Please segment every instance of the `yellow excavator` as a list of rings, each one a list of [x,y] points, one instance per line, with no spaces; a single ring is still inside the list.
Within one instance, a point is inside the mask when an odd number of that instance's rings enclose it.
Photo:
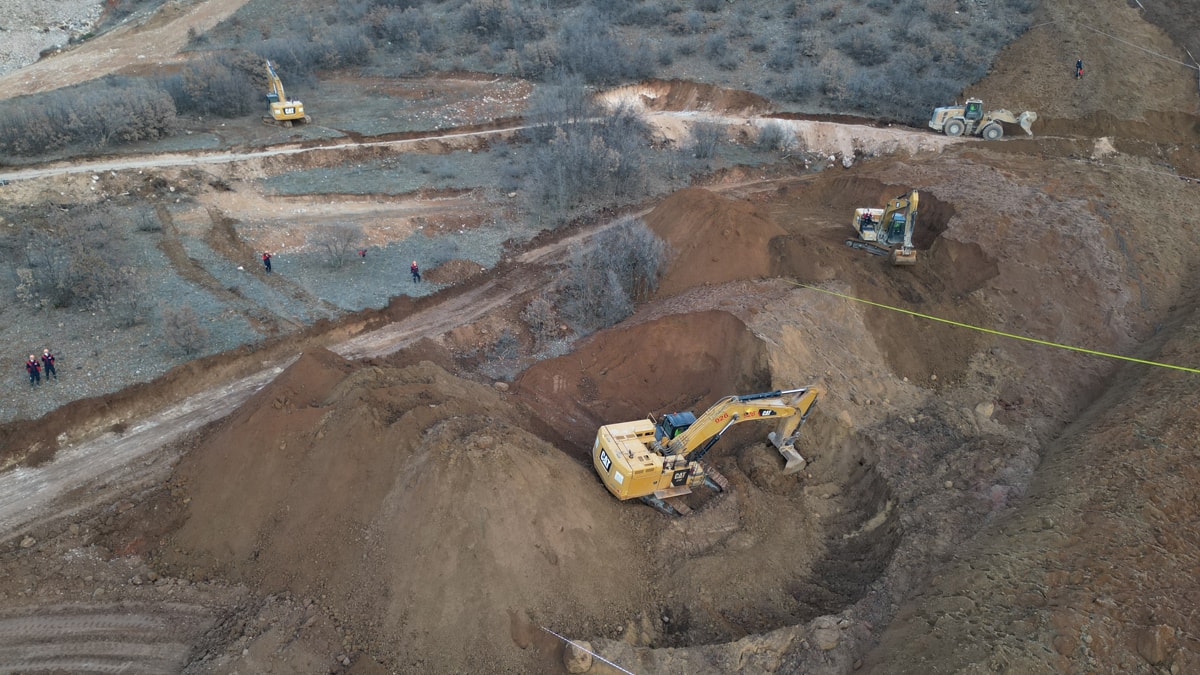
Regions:
[[[815,404],[820,392],[818,388],[809,387],[722,398],[698,418],[692,412],[681,412],[665,415],[660,421],[653,418],[601,426],[593,447],[593,464],[607,489],[620,500],[638,499],[669,515],[684,515],[692,511],[685,503],[672,499],[691,493],[693,488],[704,486],[721,492],[728,488],[728,480],[701,460],[729,428],[740,422],[776,420],[777,424],[767,437],[786,460],[784,474],[796,473],[806,466],[806,462],[794,446],[800,428]]]
[[[918,212],[919,193],[916,189],[890,200],[881,208],[857,208],[854,213],[852,227],[859,236],[855,239],[846,239],[845,244],[850,247],[866,251],[876,255],[887,255],[894,265],[907,266],[916,264],[916,252],[912,240]]]
[[[303,102],[291,100],[287,97],[282,83],[275,69],[269,60],[265,60],[269,90],[266,96],[269,104],[270,116],[263,116],[264,123],[286,127],[290,127],[298,123],[311,123],[311,117],[305,113]]]

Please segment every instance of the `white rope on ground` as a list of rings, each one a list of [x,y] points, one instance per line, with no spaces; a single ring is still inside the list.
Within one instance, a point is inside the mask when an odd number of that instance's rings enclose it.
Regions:
[[[635,675],[637,674],[609,660],[571,640],[543,626],[539,626],[542,630],[550,634],[584,652],[627,675]]]
[[[1032,30],[1039,27],[1063,23],[1071,23],[1086,29],[1105,36],[1124,44],[1170,62],[1183,66],[1187,68],[1200,71],[1200,65],[1189,64],[1166,55],[1154,51],[1112,35],[1094,27],[1082,23],[1077,21],[1065,20],[1054,20],[1030,26],[1028,30]]]

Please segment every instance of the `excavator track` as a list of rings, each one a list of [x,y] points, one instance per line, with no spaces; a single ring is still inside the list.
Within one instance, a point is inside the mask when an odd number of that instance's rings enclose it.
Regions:
[[[730,486],[729,480],[713,467],[705,462],[700,462],[705,472],[705,484],[709,487],[719,492],[724,492],[728,490]]]
[[[890,254],[891,249],[885,248],[872,243],[854,239],[846,239],[844,243],[849,247],[866,251],[874,255],[885,256]]]
[[[674,498],[661,499],[651,495],[647,495],[640,498],[642,502],[654,508],[662,514],[670,516],[682,516],[690,514],[692,510],[689,506],[680,499]]]

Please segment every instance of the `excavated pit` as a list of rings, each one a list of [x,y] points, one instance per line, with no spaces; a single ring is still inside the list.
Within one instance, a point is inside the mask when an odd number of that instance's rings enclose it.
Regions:
[[[804,472],[784,476],[782,458],[763,438],[768,429],[754,423],[734,426],[706,457],[732,483],[729,492],[698,491],[684,498],[697,511],[683,518],[666,517],[634,500],[619,505],[622,522],[640,532],[639,550],[624,552],[648,566],[655,581],[646,593],[658,603],[650,621],[636,622],[625,638],[646,645],[678,647],[725,642],[836,612],[857,601],[888,564],[901,536],[897,509],[886,481],[876,470],[873,445],[836,421],[819,403],[797,445],[811,463]],[[572,355],[536,363],[519,378],[514,391],[548,428],[558,432],[560,450],[590,466],[590,450],[597,425],[687,409],[700,413],[722,396],[809,384],[805,382],[775,382],[770,371],[767,346],[734,315],[719,310],[665,317],[626,328],[608,330],[581,345]],[[591,490],[608,495],[593,474]],[[635,614],[647,608],[629,607]]]

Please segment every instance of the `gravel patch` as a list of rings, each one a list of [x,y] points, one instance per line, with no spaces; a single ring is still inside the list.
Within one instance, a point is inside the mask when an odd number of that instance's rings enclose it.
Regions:
[[[79,37],[92,30],[100,18],[104,3],[93,0],[21,0],[14,2],[5,2],[0,7],[0,76],[37,61],[42,51],[57,46],[66,46],[72,37]]]
[[[509,160],[488,152],[473,152],[462,151],[444,154],[405,153],[364,162],[353,162],[335,166],[293,171],[277,175],[261,181],[265,191],[283,195],[310,194],[406,194],[425,188],[471,188],[492,185]]]

